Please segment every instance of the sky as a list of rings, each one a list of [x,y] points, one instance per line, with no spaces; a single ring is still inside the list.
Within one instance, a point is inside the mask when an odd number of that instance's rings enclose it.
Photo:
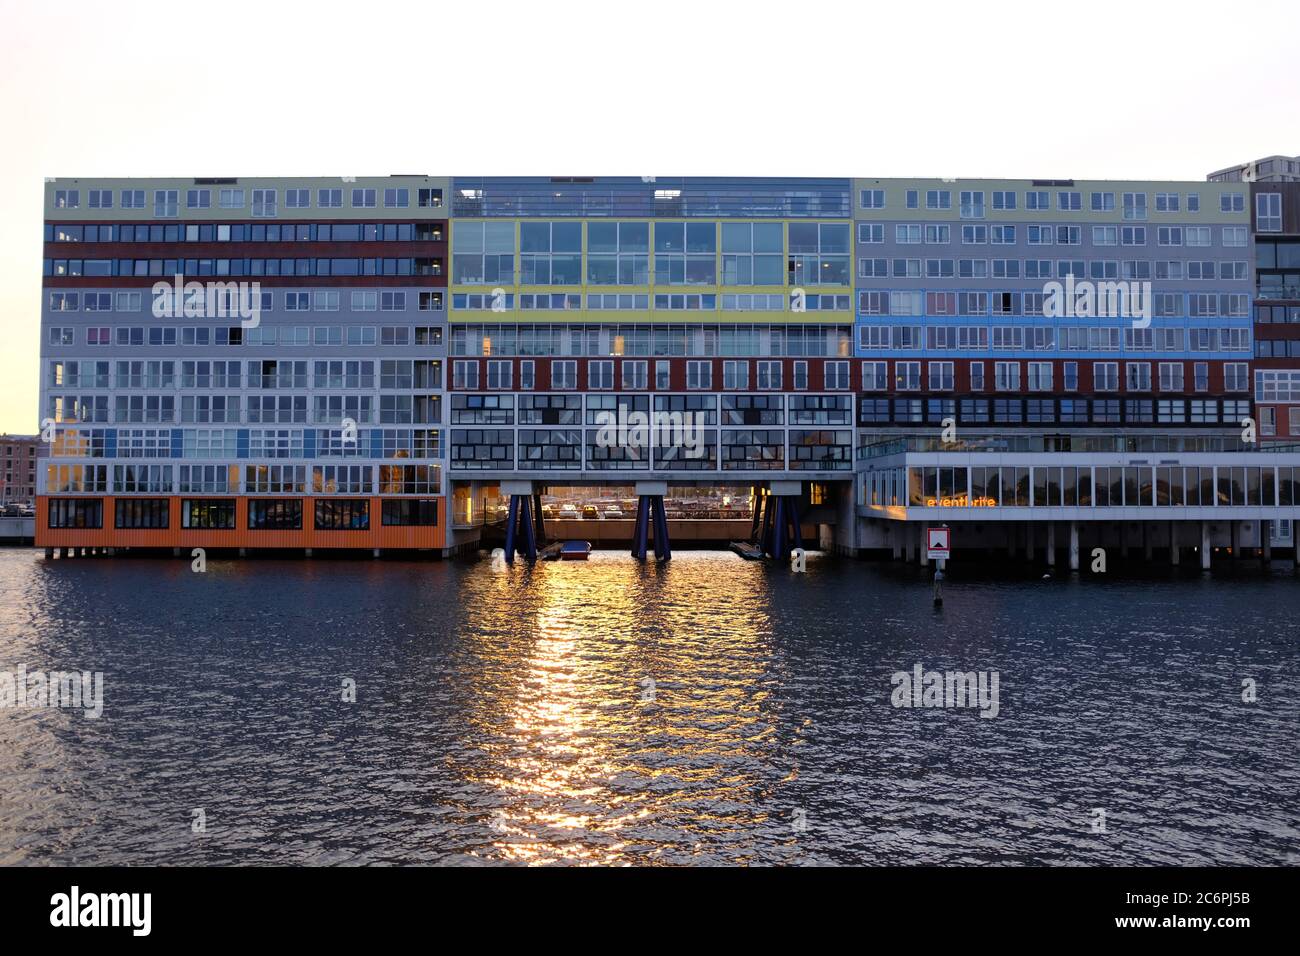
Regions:
[[[37,432],[42,198],[45,177],[455,174],[897,176],[1199,180],[1214,169],[1273,154],[1300,155],[1300,2],[1262,0],[1241,4],[1094,0],[1088,4],[935,2],[891,4],[693,0],[452,3],[375,0],[359,3],[222,0],[222,4],[0,0],[0,432]]]

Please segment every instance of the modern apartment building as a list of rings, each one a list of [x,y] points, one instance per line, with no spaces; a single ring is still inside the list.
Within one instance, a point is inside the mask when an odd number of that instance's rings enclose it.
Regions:
[[[1255,322],[1254,397],[1263,440],[1300,446],[1300,181],[1287,183],[1261,182],[1251,184],[1253,228],[1255,233]]]
[[[40,487],[37,541],[44,546],[449,549],[477,541],[476,511],[498,498],[535,515],[536,494],[552,485],[629,485],[651,500],[673,485],[749,485],[813,518],[823,544],[841,551],[915,553],[925,524],[958,525],[957,544],[1057,551],[1117,539],[1149,550],[1268,545],[1261,524],[1297,507],[1293,452],[1261,449],[1250,434],[1255,285],[1251,187],[1239,183],[619,177],[393,177],[341,180],[60,180],[47,184],[41,402],[57,431]],[[220,320],[166,307],[180,282],[220,283],[207,307],[257,281],[257,319]]]
[[[421,175],[380,178],[280,179],[57,180],[47,183],[42,312],[42,409],[55,430],[41,490],[38,545],[90,547],[443,548],[445,529],[442,428],[446,316],[447,180]]]
[[[0,434],[0,505],[13,504],[34,504],[36,499],[38,445],[38,436]]]
[[[1207,178],[1209,182],[1232,183],[1249,183],[1253,182],[1268,183],[1300,182],[1300,156],[1294,157],[1275,155],[1210,173]]]

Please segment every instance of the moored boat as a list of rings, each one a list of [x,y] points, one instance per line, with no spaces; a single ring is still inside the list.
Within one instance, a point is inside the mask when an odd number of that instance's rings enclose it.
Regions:
[[[561,546],[559,555],[561,560],[587,560],[592,549],[592,545],[587,541],[572,540],[564,542]]]

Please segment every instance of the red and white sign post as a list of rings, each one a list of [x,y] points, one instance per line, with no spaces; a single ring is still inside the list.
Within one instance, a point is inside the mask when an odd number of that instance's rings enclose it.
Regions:
[[[947,560],[950,556],[950,528],[944,526],[940,527],[927,527],[927,558],[931,560]]]

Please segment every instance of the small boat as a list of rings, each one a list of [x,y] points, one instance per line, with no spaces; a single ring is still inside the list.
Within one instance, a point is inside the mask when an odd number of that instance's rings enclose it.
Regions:
[[[540,550],[538,554],[539,558],[546,561],[558,560],[561,556],[562,546],[561,542],[554,542],[547,545]]]
[[[561,560],[587,560],[592,549],[591,543],[587,541],[573,540],[569,540],[564,542],[561,546],[559,556]]]
[[[746,560],[762,560],[764,556],[762,549],[751,542],[731,542],[730,547],[731,550]]]

